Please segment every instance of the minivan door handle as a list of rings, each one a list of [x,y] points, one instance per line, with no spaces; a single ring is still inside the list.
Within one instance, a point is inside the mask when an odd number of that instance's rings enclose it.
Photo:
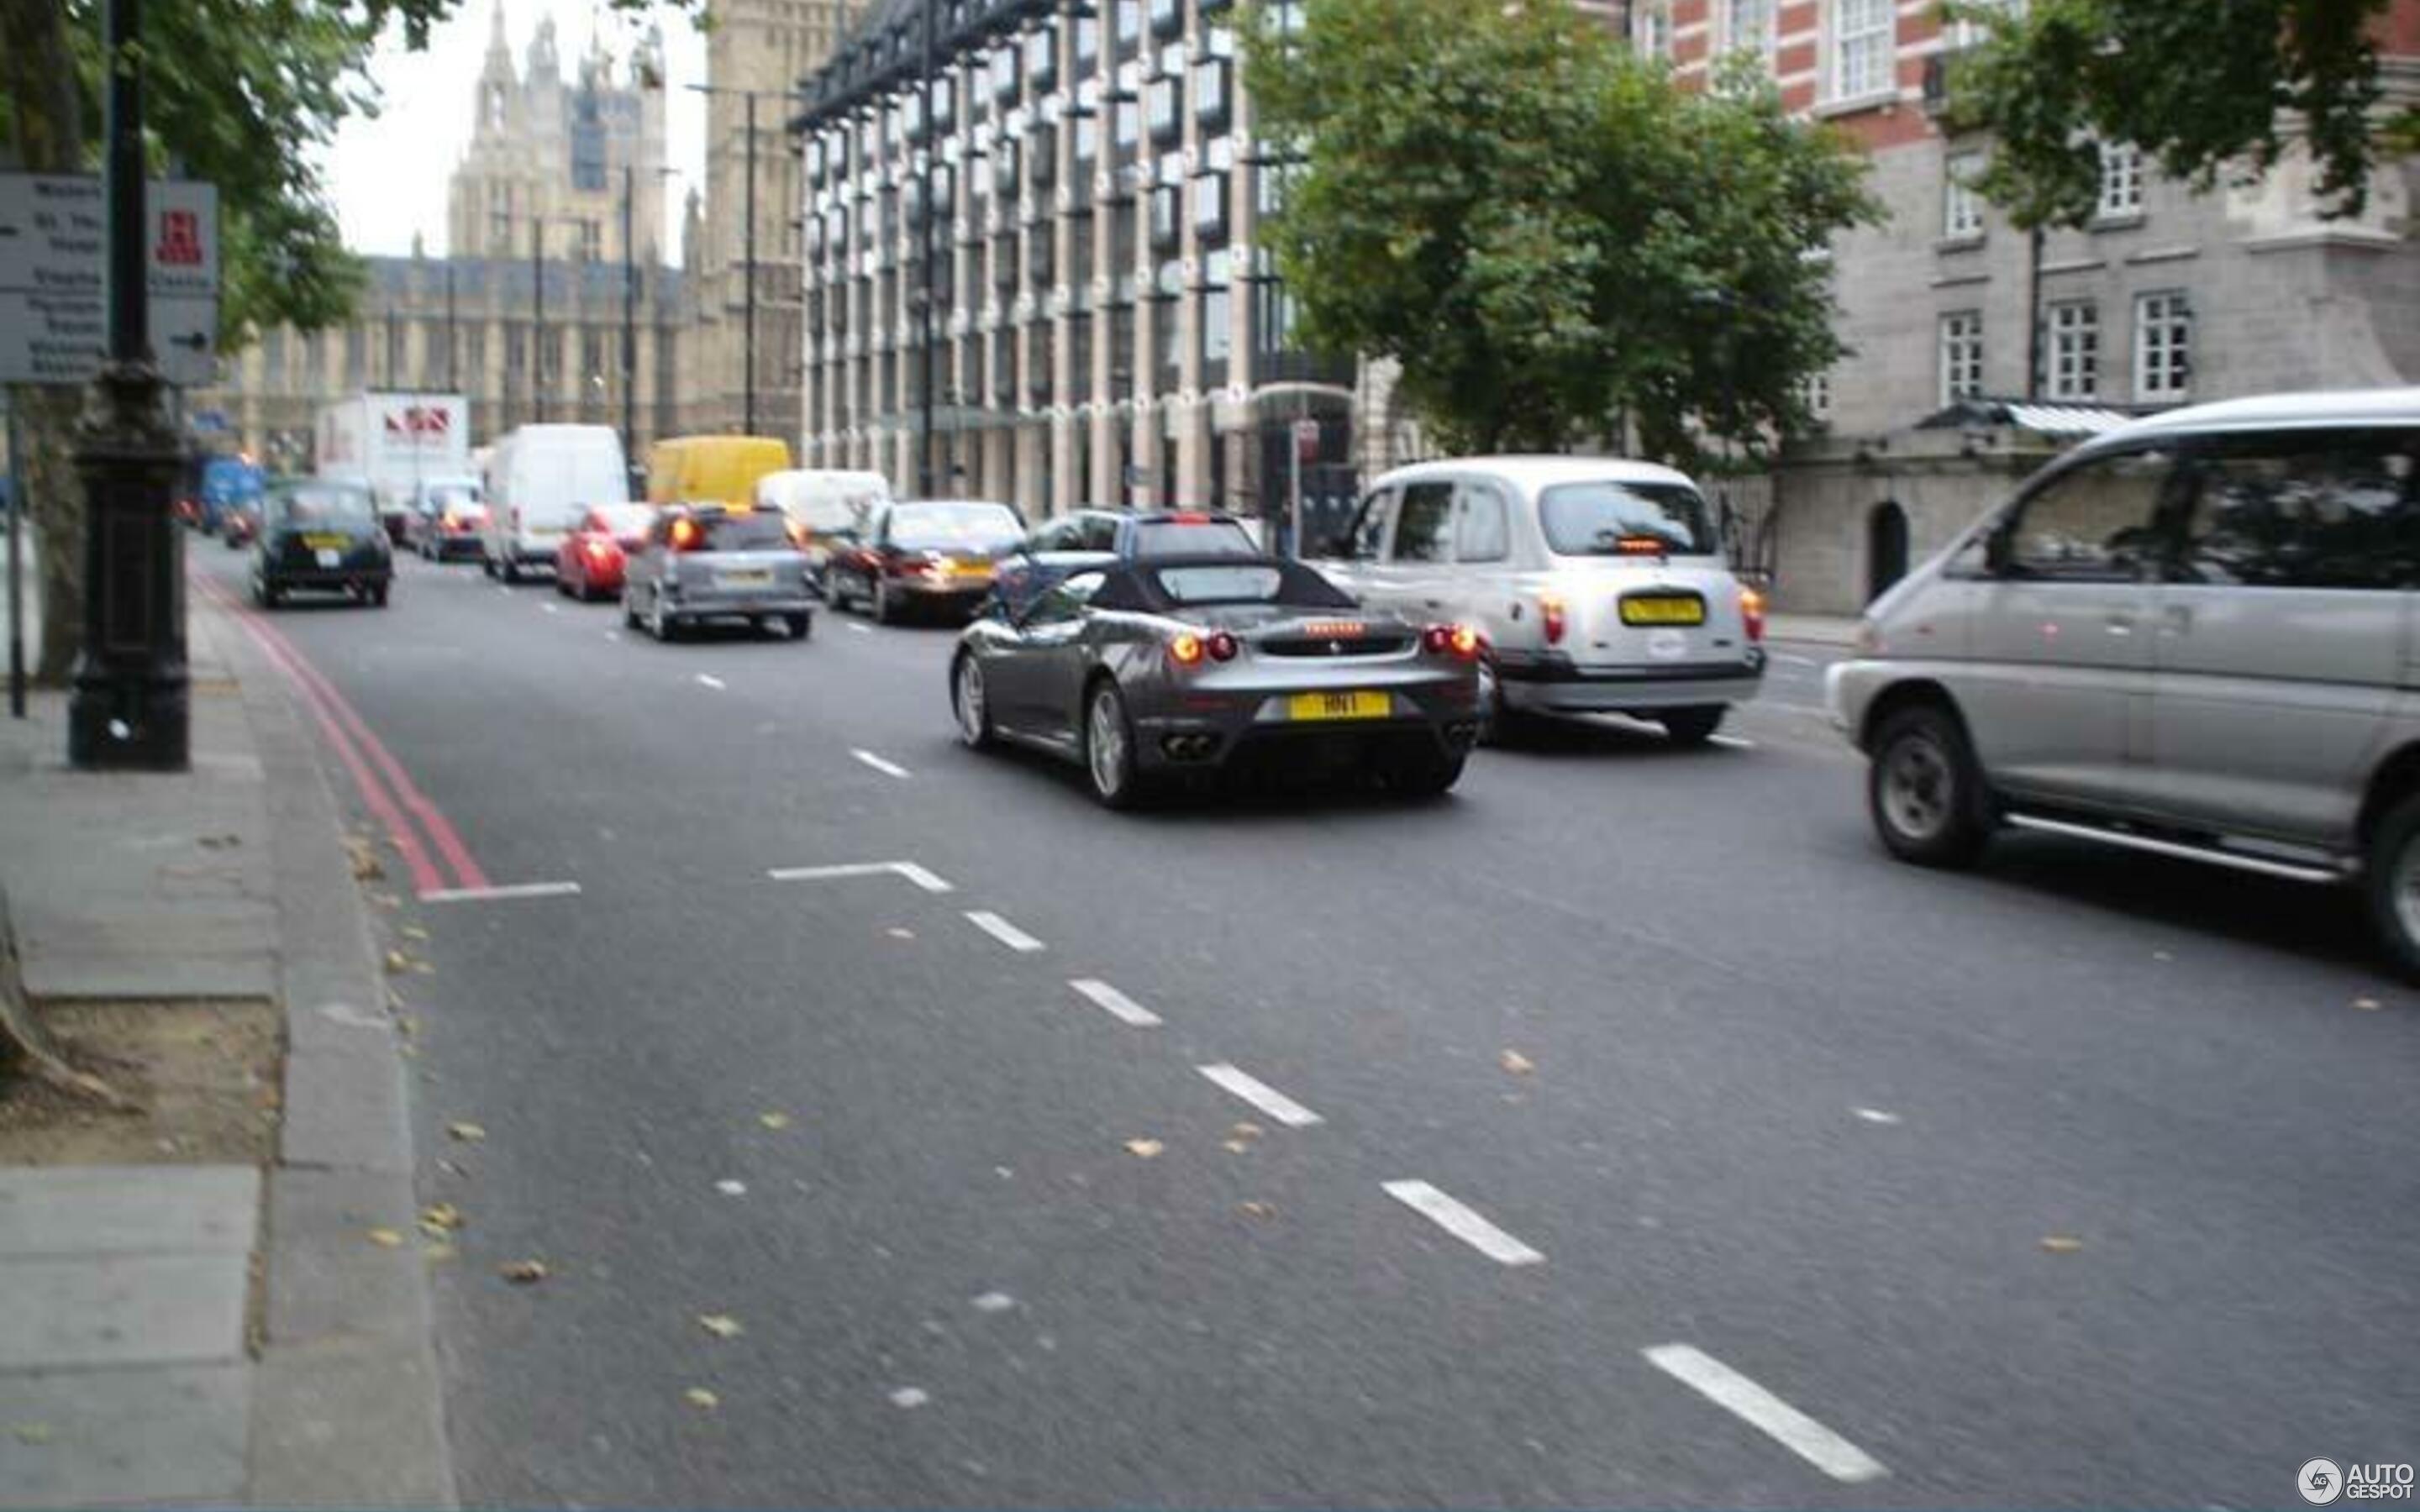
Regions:
[[[2107,634],[2113,637],[2127,637],[2133,635],[2135,625],[2135,617],[2132,612],[2111,611],[2106,615],[2105,629]]]

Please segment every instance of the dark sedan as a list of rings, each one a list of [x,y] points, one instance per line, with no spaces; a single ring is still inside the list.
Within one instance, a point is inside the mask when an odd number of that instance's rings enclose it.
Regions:
[[[348,482],[308,481],[275,486],[263,499],[251,575],[252,594],[263,608],[276,608],[288,594],[307,591],[343,594],[374,607],[383,607],[388,599],[393,569],[391,545],[366,486]]]
[[[861,539],[834,548],[823,580],[827,598],[836,609],[859,603],[879,623],[888,623],[912,609],[966,615],[976,611],[992,594],[994,557],[1021,540],[1023,519],[1008,505],[982,501],[909,501],[876,504]]]
[[[1085,569],[1050,587],[1016,615],[997,608],[963,631],[950,673],[953,708],[962,741],[978,749],[1004,738],[1080,763],[1098,799],[1109,808],[1128,808],[1169,780],[1259,764],[1288,772],[1372,773],[1399,793],[1441,794],[1458,779],[1479,728],[1479,636],[1466,626],[1419,624],[1366,611],[1307,566],[1277,560],[1200,555]]]

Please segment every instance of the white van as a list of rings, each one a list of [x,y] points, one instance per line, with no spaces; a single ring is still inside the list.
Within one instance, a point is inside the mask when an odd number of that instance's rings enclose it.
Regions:
[[[627,459],[616,431],[604,425],[550,424],[521,425],[495,446],[487,467],[488,520],[483,540],[482,563],[487,574],[516,582],[525,568],[552,569],[561,542],[590,507],[629,502]]]
[[[878,472],[826,470],[786,470],[767,474],[754,485],[754,503],[757,510],[779,511],[787,522],[792,538],[807,557],[809,580],[823,588],[833,548],[857,538],[876,508],[892,498],[887,479]]]

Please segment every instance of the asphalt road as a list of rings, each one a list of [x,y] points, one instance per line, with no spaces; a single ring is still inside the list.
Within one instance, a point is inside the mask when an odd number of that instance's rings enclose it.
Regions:
[[[808,644],[731,636],[665,647],[620,630],[618,613],[409,562],[388,610],[292,609],[268,621],[358,714],[357,754],[445,887],[576,884],[578,890],[401,903],[385,913],[419,1046],[422,1189],[465,1220],[437,1283],[449,1423],[466,1498],[478,1504],[979,1505],[2284,1504],[2304,1460],[2420,1460],[2419,997],[2381,978],[2351,910],[2334,895],[2038,838],[2008,841],[1976,874],[1937,876],[1889,862],[1867,830],[1857,762],[1818,720],[1821,649],[1794,647],[1725,746],[1688,753],[1612,723],[1478,759],[1453,796],[1416,806],[1343,795],[1264,797],[1118,817],[1092,805],[1070,768],[955,747],[943,695],[948,633],[822,615]],[[771,872],[893,862],[902,869],[778,880]],[[528,1257],[551,1274],[520,1287],[497,1268]],[[200,550],[202,570],[232,585],[238,559]],[[384,823],[332,763],[366,831]]]

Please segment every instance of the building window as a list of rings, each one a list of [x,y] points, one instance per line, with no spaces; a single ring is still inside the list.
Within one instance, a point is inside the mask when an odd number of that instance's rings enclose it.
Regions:
[[[1809,418],[1818,423],[1827,422],[1832,414],[1833,397],[1830,370],[1826,369],[1808,374],[1802,381],[1801,398]]]
[[[1776,0],[1726,0],[1723,10],[1725,49],[1733,53],[1744,52],[1769,58],[1776,48]]]
[[[2180,290],[2140,295],[2135,301],[2134,362],[2135,397],[2139,403],[2173,402],[2186,398],[2190,387],[2192,316],[2189,296]]]
[[[510,185],[498,183],[489,186],[489,255],[492,257],[509,257],[514,255]]]
[[[2052,399],[2072,401],[2097,399],[2100,353],[2098,306],[2090,301],[2055,302],[2048,311],[2050,326],[2048,394]]]
[[[384,320],[383,340],[383,383],[388,388],[407,387],[410,381],[405,371],[406,328],[390,310]]]
[[[1860,99],[1888,90],[1892,85],[1894,8],[1892,0],[1835,0],[1831,53],[1832,98],[1844,100]]]
[[[1639,55],[1652,59],[1665,59],[1670,57],[1673,27],[1668,0],[1643,0],[1632,13],[1633,41]]]
[[[1983,343],[1982,319],[1979,311],[1962,311],[1942,316],[1939,326],[1939,398],[1944,408],[1965,399],[1979,397],[1982,393]]]
[[[577,224],[578,236],[576,241],[577,258],[582,262],[597,262],[602,258],[602,234],[599,223],[593,220],[583,220]]]
[[[1962,18],[1951,23],[1948,33],[1949,45],[1955,51],[1979,45],[1989,39],[1992,27],[1987,20]],[[2026,0],[1969,0],[1969,9],[1994,11],[2010,20],[2022,19],[2026,12]]]
[[[2100,185],[2096,214],[2101,220],[2137,218],[2142,211],[2142,161],[2139,147],[2132,143],[2102,143],[2099,147]]]
[[[1985,169],[1984,153],[1969,151],[1951,155],[1945,163],[1942,235],[1948,239],[1969,239],[1980,237],[1984,229],[1982,195],[1973,187]]]

